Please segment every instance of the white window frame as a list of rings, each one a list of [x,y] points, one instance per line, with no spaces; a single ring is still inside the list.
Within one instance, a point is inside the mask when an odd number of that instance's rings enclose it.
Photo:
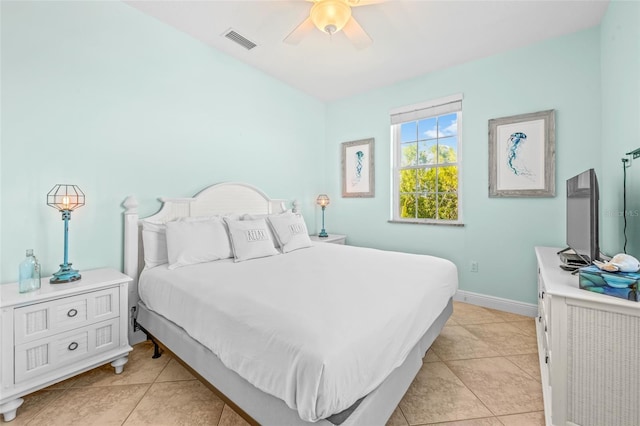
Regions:
[[[463,94],[453,95],[420,103],[397,108],[390,111],[391,125],[391,169],[392,173],[390,222],[399,223],[409,223],[464,226],[462,203],[463,197],[461,173],[462,169],[462,104]],[[401,149],[401,124],[422,119],[444,115],[451,112],[457,112],[457,132],[458,142],[456,155],[457,159],[458,188],[457,192],[458,200],[458,220],[451,220],[424,218],[404,218],[400,216],[400,193],[399,189],[402,154]]]

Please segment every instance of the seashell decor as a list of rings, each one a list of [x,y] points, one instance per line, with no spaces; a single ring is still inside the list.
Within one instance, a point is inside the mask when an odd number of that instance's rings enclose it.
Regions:
[[[610,272],[637,272],[640,268],[640,261],[634,257],[627,254],[621,253],[616,255],[609,261],[604,263],[600,262],[594,261],[594,263],[599,269],[604,270]]]

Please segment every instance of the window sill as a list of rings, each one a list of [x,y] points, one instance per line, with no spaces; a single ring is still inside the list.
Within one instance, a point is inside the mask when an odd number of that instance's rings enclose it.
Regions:
[[[456,222],[432,222],[428,221],[410,220],[388,220],[388,223],[403,224],[433,225],[438,226],[465,227],[464,223]]]

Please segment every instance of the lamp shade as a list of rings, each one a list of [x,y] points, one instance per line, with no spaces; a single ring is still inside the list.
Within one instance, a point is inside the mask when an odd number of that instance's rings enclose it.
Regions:
[[[329,34],[332,34],[340,30],[344,27],[351,17],[351,8],[342,0],[322,0],[315,3],[310,12],[310,16],[312,21],[318,29]]]
[[[321,194],[317,197],[316,202],[317,204],[323,207],[325,207],[329,205],[330,204],[330,200],[328,196],[325,194]]]
[[[51,189],[47,195],[47,205],[55,208],[60,211],[68,210],[69,212],[85,205],[85,195],[77,185],[57,184]]]

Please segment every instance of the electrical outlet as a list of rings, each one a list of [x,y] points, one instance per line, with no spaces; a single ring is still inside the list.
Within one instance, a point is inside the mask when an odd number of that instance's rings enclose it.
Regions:
[[[478,261],[474,261],[476,260],[472,261],[471,260],[470,267],[470,271],[473,272],[478,272]]]

